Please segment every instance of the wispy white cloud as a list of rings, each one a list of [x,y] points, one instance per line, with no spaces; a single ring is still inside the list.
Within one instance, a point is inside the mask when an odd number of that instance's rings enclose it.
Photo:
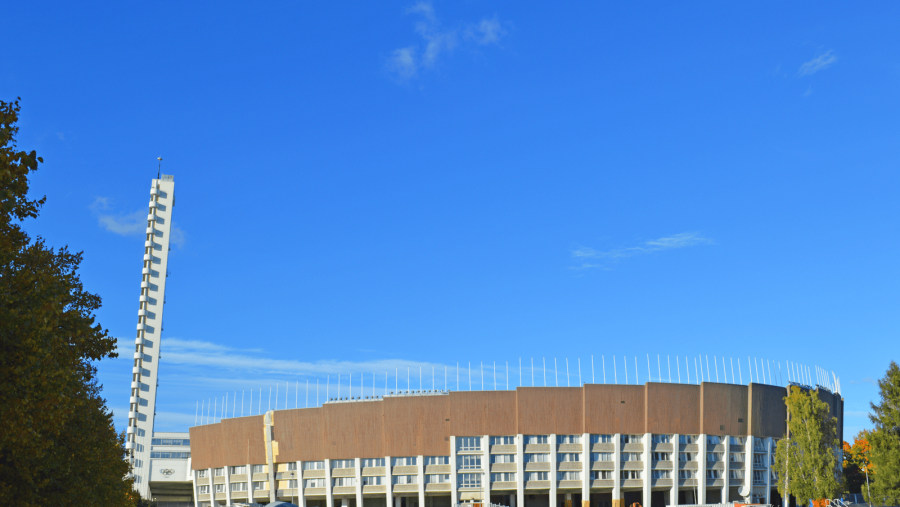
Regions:
[[[89,208],[96,216],[99,224],[105,230],[121,236],[138,236],[146,233],[147,223],[147,211],[139,210],[129,213],[114,212],[111,199],[102,196],[95,199]],[[174,246],[180,248],[184,246],[186,239],[185,232],[173,222],[170,234],[170,243]]]
[[[431,3],[422,1],[415,4],[405,12],[417,16],[414,26],[414,31],[421,38],[413,44],[392,50],[387,60],[387,68],[399,81],[407,81],[419,75],[421,70],[435,67],[442,55],[451,53],[457,46],[460,39],[480,45],[497,44],[507,32],[496,18],[485,18],[476,23],[466,23],[460,28],[445,28],[439,20]]]
[[[799,68],[797,72],[797,76],[809,76],[828,68],[838,61],[838,58],[831,49],[825,52],[818,55],[812,59],[803,63]]]
[[[685,232],[646,241],[638,245],[601,250],[590,247],[578,247],[571,252],[572,257],[582,263],[576,269],[586,269],[601,268],[608,269],[608,265],[602,261],[615,261],[633,256],[714,243],[711,239],[707,238],[696,232]]]

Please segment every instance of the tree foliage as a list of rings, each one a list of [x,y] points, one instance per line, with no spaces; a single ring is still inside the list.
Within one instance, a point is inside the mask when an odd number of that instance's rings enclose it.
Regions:
[[[888,505],[897,505],[900,501],[900,370],[896,362],[892,361],[884,377],[878,381],[881,403],[871,405],[873,413],[869,416],[875,427],[870,434],[870,458],[874,471],[871,477],[871,500]]]
[[[777,488],[783,499],[793,494],[797,499],[799,504],[807,504],[810,499],[833,498],[840,492],[840,485],[836,476],[837,457],[836,450],[839,444],[837,436],[837,421],[830,413],[828,405],[819,399],[815,391],[808,391],[792,385],[785,399],[788,414],[787,427],[787,435],[777,443],[775,468],[778,474]]]
[[[34,153],[17,150],[16,140],[19,103],[0,101],[0,420],[3,428],[0,432],[0,505],[69,505],[77,498],[99,505],[133,505],[130,480],[125,479],[129,467],[124,460],[124,436],[115,433],[111,415],[100,395],[94,362],[105,357],[115,357],[115,341],[93,318],[100,305],[100,297],[84,290],[77,272],[83,255],[70,252],[66,247],[55,249],[48,246],[42,238],[31,239],[20,224],[24,220],[37,217],[45,198],[28,199],[28,176],[44,161]]]
[[[867,474],[871,481],[874,468],[869,459],[870,450],[869,437],[869,432],[865,430],[861,430],[856,436],[852,445],[847,442],[843,442],[843,473],[846,491],[849,493],[860,493],[866,490],[865,486],[867,479]]]

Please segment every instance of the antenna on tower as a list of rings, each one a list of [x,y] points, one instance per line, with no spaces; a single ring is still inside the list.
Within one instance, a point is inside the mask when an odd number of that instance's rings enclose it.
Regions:
[[[161,165],[162,157],[160,156],[157,157],[158,163],[158,172],[157,179],[160,179],[161,173]]]

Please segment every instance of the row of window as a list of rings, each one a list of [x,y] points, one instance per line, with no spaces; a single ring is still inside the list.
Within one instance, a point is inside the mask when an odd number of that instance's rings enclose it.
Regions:
[[[190,458],[191,452],[179,452],[157,451],[151,451],[150,458],[166,458],[185,459]]]
[[[156,438],[151,439],[151,445],[181,446],[190,446],[190,439]]]

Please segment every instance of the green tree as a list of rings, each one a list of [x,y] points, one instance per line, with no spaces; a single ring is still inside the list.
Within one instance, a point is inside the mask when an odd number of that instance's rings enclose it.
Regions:
[[[885,505],[897,505],[900,501],[900,370],[896,362],[892,361],[884,377],[878,381],[881,400],[879,404],[870,404],[873,411],[869,418],[876,425],[870,434],[870,458],[873,468],[870,500]]]
[[[777,443],[775,468],[778,474],[777,488],[783,499],[793,494],[797,499],[799,504],[806,504],[811,499],[834,498],[840,491],[840,483],[836,477],[837,457],[836,450],[840,444],[837,435],[837,419],[831,416],[828,405],[819,399],[815,391],[808,391],[792,385],[785,399],[788,414],[787,425],[787,434]]]
[[[48,247],[42,238],[31,239],[21,226],[22,221],[36,217],[46,198],[28,199],[28,176],[44,161],[34,153],[17,150],[16,140],[19,103],[0,101],[0,422],[0,505],[69,505],[77,498],[99,505],[134,505],[124,452],[123,436],[115,432],[111,415],[99,391],[94,363],[104,357],[115,357],[115,341],[93,318],[100,305],[100,298],[84,290],[78,274],[82,254]]]
[[[873,466],[869,460],[870,448],[869,440],[870,436],[869,431],[865,430],[861,430],[854,439],[853,445],[847,442],[843,442],[843,473],[845,488],[848,493],[859,493],[868,491],[869,487],[870,478],[873,474]]]

